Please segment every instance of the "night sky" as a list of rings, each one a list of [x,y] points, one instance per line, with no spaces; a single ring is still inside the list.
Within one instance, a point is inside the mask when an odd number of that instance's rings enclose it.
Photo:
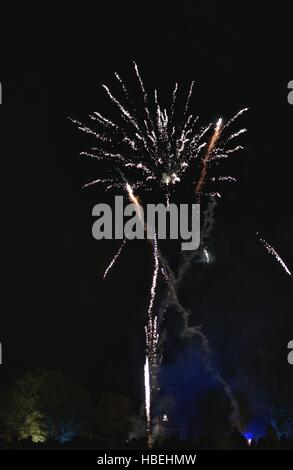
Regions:
[[[268,5],[260,11],[246,4],[229,7],[221,2],[181,1],[164,7],[138,3],[134,9],[114,6],[107,9],[72,11],[66,17],[57,11],[31,27],[22,21],[7,33],[5,63],[0,68],[4,103],[0,108],[2,173],[2,231],[5,235],[2,287],[4,292],[0,328],[4,364],[0,369],[0,389],[4,388],[23,373],[38,368],[56,369],[83,385],[94,395],[104,391],[113,391],[129,395],[139,407],[143,400],[144,325],[151,278],[152,261],[149,248],[142,242],[130,243],[107,280],[102,279],[104,270],[118,246],[116,241],[95,241],[91,234],[93,206],[100,202],[110,202],[114,198],[97,188],[82,191],[82,185],[102,175],[102,166],[77,155],[95,142],[75,128],[67,117],[85,120],[90,112],[98,111],[114,118],[116,113],[100,85],[115,83],[112,73],[116,70],[125,77],[131,91],[136,84],[131,60],[137,61],[147,89],[157,88],[166,101],[176,80],[186,89],[193,78],[196,84],[191,106],[204,123],[222,116],[225,120],[246,105],[251,109],[240,122],[249,132],[240,139],[246,149],[225,164],[225,174],[237,176],[239,183],[219,187],[223,197],[217,207],[214,231],[209,243],[212,263],[192,266],[181,293],[181,300],[191,312],[191,324],[201,324],[211,342],[215,364],[244,403],[253,401],[258,391],[283,401],[292,395],[293,367],[287,364],[287,343],[293,338],[292,295],[293,281],[257,240],[255,234],[258,230],[277,250],[293,270],[292,181],[292,140],[293,108],[287,101],[287,84],[293,77],[289,13]],[[196,356],[196,344],[180,349],[176,343],[165,370],[166,388],[176,377],[184,383],[194,374],[192,357]],[[183,398],[188,387],[180,387],[179,395]]]

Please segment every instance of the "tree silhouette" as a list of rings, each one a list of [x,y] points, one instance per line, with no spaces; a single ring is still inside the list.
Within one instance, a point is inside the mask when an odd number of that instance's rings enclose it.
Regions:
[[[132,403],[128,397],[113,393],[104,393],[99,399],[97,403],[95,415],[96,419],[96,437],[99,438],[116,440],[126,440],[131,429],[132,421],[134,414],[134,408]]]
[[[7,440],[31,438],[35,442],[43,442],[49,439],[65,442],[78,435],[86,434],[87,425],[92,416],[92,410],[89,399],[85,391],[78,386],[74,385],[60,373],[55,371],[38,371],[34,373],[29,373],[20,379],[1,396],[0,413],[0,423],[3,435]]]

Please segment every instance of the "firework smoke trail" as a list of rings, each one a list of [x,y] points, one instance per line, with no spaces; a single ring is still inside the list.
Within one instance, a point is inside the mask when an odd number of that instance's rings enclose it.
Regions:
[[[214,227],[215,220],[214,215],[215,210],[218,204],[217,199],[213,196],[212,196],[204,212],[203,223],[201,230],[201,240],[200,247],[196,250],[184,253],[180,264],[178,270],[176,281],[176,288],[179,289],[184,277],[190,268],[194,260],[201,257],[201,247],[204,255],[205,254],[204,250],[207,249],[207,242],[210,236]]]
[[[168,308],[174,305],[177,307],[177,311],[181,314],[184,321],[184,331],[191,332],[199,335],[203,345],[207,346],[207,340],[202,334],[199,327],[190,329],[188,322],[189,315],[181,305],[178,298],[178,293],[183,280],[185,276],[191,267],[194,260],[201,257],[201,247],[204,254],[205,247],[214,227],[215,220],[214,215],[215,210],[218,204],[216,197],[212,196],[204,212],[204,220],[201,232],[201,242],[200,247],[196,250],[188,252],[184,252],[179,265],[176,278],[166,260],[160,256],[160,261],[164,269],[163,274],[166,280],[168,287],[168,294],[163,301],[159,313],[159,322],[161,323]]]
[[[283,268],[288,275],[292,277],[292,275],[290,271],[287,266],[283,260],[273,247],[264,239],[260,236],[258,232],[256,234],[258,237],[260,241],[265,247],[268,252],[269,253],[273,255],[273,256],[279,263]]]
[[[218,204],[218,200],[214,197],[211,197],[204,212],[203,217],[203,225],[201,231],[201,243],[202,245],[207,244],[208,239],[209,239],[214,228],[215,222],[215,210]]]
[[[168,309],[173,306],[180,315],[183,321],[183,326],[182,335],[188,338],[197,337],[200,341],[201,346],[204,356],[204,364],[206,369],[222,386],[230,403],[232,411],[230,419],[232,425],[240,429],[240,416],[239,405],[233,394],[231,387],[223,378],[216,368],[212,366],[211,361],[212,352],[209,343],[208,339],[202,331],[200,326],[191,327],[189,324],[189,314],[182,305],[178,297],[179,289],[184,277],[191,266],[195,258],[199,257],[198,250],[192,252],[188,252],[182,260],[176,277],[170,268],[166,260],[160,255],[160,261],[162,268],[162,272],[166,280],[168,287],[168,291],[166,296],[163,300],[159,312],[159,322],[161,323]],[[204,214],[204,221],[201,233],[201,246],[204,246],[210,236],[213,229],[215,220],[214,215],[215,209],[218,203],[216,199],[212,197],[208,204]]]
[[[159,320],[162,321],[166,312],[170,307],[174,307],[181,316],[183,323],[182,336],[190,339],[196,336],[200,341],[201,347],[203,354],[204,365],[206,369],[222,386],[230,403],[232,410],[230,417],[231,424],[239,429],[240,429],[240,416],[239,405],[233,394],[231,387],[224,379],[215,367],[211,363],[211,359],[212,353],[208,339],[202,331],[200,326],[189,326],[189,314],[185,308],[182,305],[178,297],[178,285],[177,280],[167,264],[163,258],[160,258],[162,265],[167,276],[169,290],[167,295],[162,304],[160,310],[160,315]],[[192,265],[188,262],[188,266]]]
[[[119,248],[119,249],[106,269],[104,273],[103,278],[105,279],[108,273],[111,269],[119,257],[124,247],[127,240],[128,239],[124,239],[122,243]]]

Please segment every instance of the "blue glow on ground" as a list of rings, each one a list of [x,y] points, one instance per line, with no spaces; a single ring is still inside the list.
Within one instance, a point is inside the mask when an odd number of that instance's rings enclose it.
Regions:
[[[259,419],[253,419],[248,425],[245,432],[241,433],[247,440],[249,439],[256,440],[266,435],[267,425],[268,424],[264,421]]]

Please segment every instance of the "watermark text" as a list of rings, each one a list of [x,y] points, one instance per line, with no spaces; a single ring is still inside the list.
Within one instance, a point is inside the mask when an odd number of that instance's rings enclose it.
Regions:
[[[181,246],[182,250],[193,250],[197,249],[200,243],[200,204],[170,204],[166,206],[163,204],[147,204],[144,209],[139,203],[135,203],[128,204],[124,207],[123,200],[123,196],[116,196],[115,201],[114,214],[111,206],[107,204],[102,203],[95,205],[92,211],[92,215],[98,217],[92,227],[92,234],[94,238],[98,240],[105,239],[123,239],[124,237],[130,240],[137,239],[153,239],[155,238],[163,240],[167,239],[178,240],[182,240]]]

